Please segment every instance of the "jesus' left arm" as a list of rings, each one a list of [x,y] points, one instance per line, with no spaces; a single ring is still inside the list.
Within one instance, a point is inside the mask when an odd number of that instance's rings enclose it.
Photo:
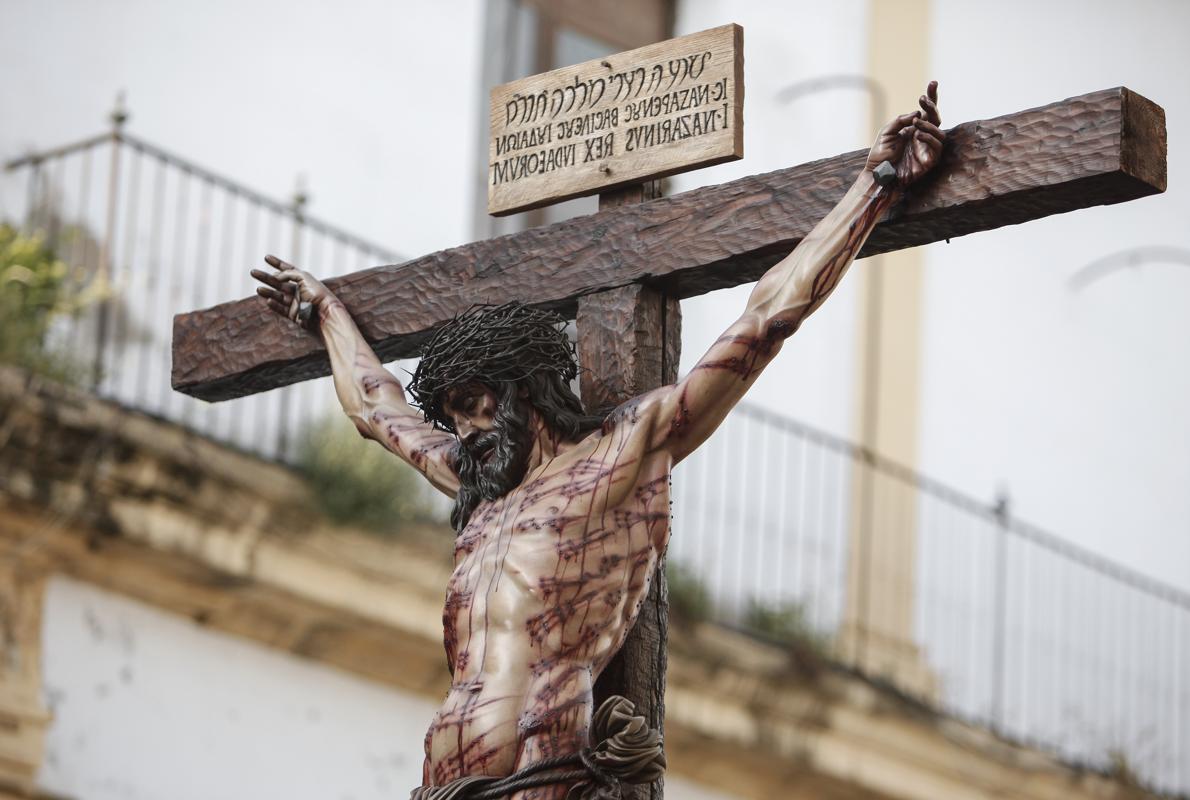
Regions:
[[[772,267],[757,283],[740,318],[727,329],[689,373],[674,386],[665,387],[648,398],[653,423],[653,446],[667,450],[676,464],[710,436],[802,322],[822,304],[836,286],[864,244],[881,215],[895,201],[901,189],[919,179],[938,163],[944,140],[937,104],[937,83],[932,81],[919,102],[921,110],[897,117],[881,130],[861,173],[845,195],[784,260]],[[880,187],[872,171],[885,160],[896,168],[896,186]]]

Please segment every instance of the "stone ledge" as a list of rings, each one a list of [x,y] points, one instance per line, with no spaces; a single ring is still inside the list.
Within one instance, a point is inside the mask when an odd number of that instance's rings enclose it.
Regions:
[[[250,638],[437,700],[449,685],[441,642],[441,604],[449,567],[449,531],[410,528],[403,538],[384,540],[329,526],[305,509],[306,489],[298,477],[282,467],[228,449],[167,423],[50,384],[31,384],[18,372],[0,369],[0,558],[35,551],[43,569],[55,570],[186,616],[199,624]],[[1112,779],[1077,769],[936,713],[840,668],[810,662],[720,627],[697,625],[672,631],[667,707],[667,746],[674,771],[743,798],[1024,798],[1140,798],[1148,795]]]

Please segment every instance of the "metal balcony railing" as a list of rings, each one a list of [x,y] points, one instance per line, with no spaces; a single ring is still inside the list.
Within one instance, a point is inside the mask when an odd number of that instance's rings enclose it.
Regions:
[[[677,583],[701,582],[714,620],[773,636],[773,618],[778,634],[901,690],[942,711],[1077,763],[1108,771],[1127,770],[1158,791],[1190,792],[1190,596],[1111,562],[1011,516],[1006,499],[986,504],[846,441],[763,410],[741,404],[701,450],[675,469],[673,522],[669,559],[681,568]]]
[[[1007,502],[982,503],[853,444],[746,404],[738,408],[704,447],[676,469],[670,559],[706,597],[712,619],[813,647],[827,656],[898,687],[941,710],[1074,761],[1105,769],[1127,769],[1160,791],[1190,791],[1190,596],[1120,567],[1010,516]],[[0,207],[27,231],[40,233],[73,269],[110,287],[107,299],[56,325],[51,335],[83,364],[84,379],[98,394],[185,425],[241,449],[284,460],[294,455],[287,434],[327,412],[335,396],[327,378],[211,406],[170,390],[171,316],[253,291],[246,267],[280,246],[288,258],[332,276],[402,259],[394,253],[308,216],[300,191],[289,203],[274,200],[124,132],[120,113],[110,133],[10,162],[0,192]]]
[[[82,280],[107,288],[107,297],[57,325],[51,333],[54,345],[70,354],[80,373],[77,377],[101,396],[190,426],[221,441],[271,458],[290,459],[294,453],[290,433],[323,413],[333,393],[326,378],[212,406],[170,390],[170,344],[172,316],[250,294],[255,290],[247,268],[262,265],[263,254],[276,250],[283,257],[327,275],[338,275],[373,266],[404,261],[397,253],[307,215],[305,193],[299,189],[288,203],[277,201],[123,131],[124,112],[116,110],[111,132],[11,161],[6,166],[4,205],[27,233],[40,235]],[[15,188],[23,178],[24,192]]]

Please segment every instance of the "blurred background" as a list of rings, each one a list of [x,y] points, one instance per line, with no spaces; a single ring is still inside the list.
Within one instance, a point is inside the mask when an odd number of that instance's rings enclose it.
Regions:
[[[998,116],[1121,84],[1165,107],[1169,132],[1169,191],[1137,202],[1080,211],[859,262],[713,439],[676,471],[669,571],[673,623],[667,723],[671,798],[1190,797],[1190,301],[1189,144],[1190,5],[1175,0],[981,3],[958,0],[842,0],[833,3],[691,0],[471,0],[446,3],[0,0],[0,603],[0,798],[399,798],[420,781],[422,735],[448,684],[441,648],[441,595],[451,564],[445,505],[338,415],[327,378],[213,406],[169,390],[171,316],[250,294],[248,271],[269,251],[327,277],[595,211],[595,197],[496,220],[485,213],[488,89],[512,79],[735,21],[745,28],[745,159],[665,180],[667,195],[866,147],[884,119],[913,108],[928,79],[939,79],[944,125]],[[683,371],[737,317],[750,286],[683,301]]]

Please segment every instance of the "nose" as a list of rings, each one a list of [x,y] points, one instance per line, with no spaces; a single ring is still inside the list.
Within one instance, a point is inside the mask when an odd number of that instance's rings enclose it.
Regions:
[[[468,419],[461,417],[457,417],[453,420],[456,433],[460,441],[465,442],[473,438],[478,434],[478,430]]]

